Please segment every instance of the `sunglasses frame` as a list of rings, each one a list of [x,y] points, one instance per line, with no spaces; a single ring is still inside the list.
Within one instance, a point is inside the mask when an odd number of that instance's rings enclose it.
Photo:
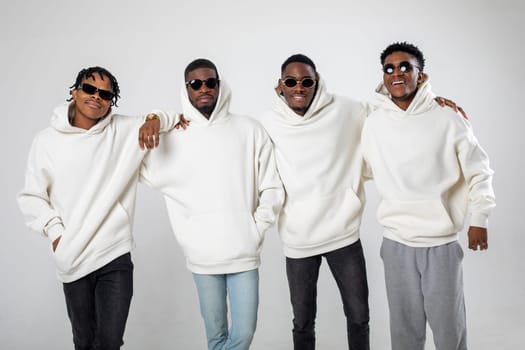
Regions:
[[[77,88],[81,90],[85,93],[90,95],[94,95],[98,92],[99,97],[104,100],[108,101],[112,101],[115,96],[115,93],[111,91],[97,88],[97,87],[88,83],[80,83]]]
[[[394,73],[396,68],[398,68],[401,73],[408,73],[414,70],[414,68],[416,68],[420,70],[422,69],[418,66],[413,64],[407,61],[401,61],[398,66],[396,66],[392,64],[387,64],[382,67],[383,73],[389,75],[395,74]]]
[[[283,85],[284,85],[288,88],[292,88],[300,84],[305,88],[309,88],[308,89],[312,88],[316,85],[317,81],[315,79],[308,77],[303,78],[300,80],[290,77],[284,79],[280,79]],[[305,87],[304,82],[308,80],[312,81],[312,85],[310,86],[306,86]],[[286,83],[288,81],[292,81],[296,83],[291,86]]]
[[[195,91],[197,91],[201,89],[203,85],[205,85],[210,89],[216,89],[219,84],[220,80],[216,78],[209,78],[205,80],[197,79],[193,79],[189,81],[185,82],[186,87],[190,87]],[[211,84],[214,86],[209,86],[209,82],[215,82]],[[193,86],[196,84],[200,85],[197,87]]]

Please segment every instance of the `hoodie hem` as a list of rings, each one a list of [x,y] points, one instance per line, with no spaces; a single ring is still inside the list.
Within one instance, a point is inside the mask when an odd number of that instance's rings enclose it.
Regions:
[[[358,241],[360,237],[359,231],[355,231],[349,236],[345,236],[344,238],[333,241],[327,242],[323,242],[322,244],[314,246],[292,247],[284,244],[284,253],[286,257],[293,258],[304,258],[318,255],[333,251],[344,247],[352,244]]]
[[[212,265],[208,265],[192,263],[188,261],[186,262],[187,267],[192,273],[201,274],[222,274],[237,273],[252,270],[258,268],[260,265],[260,257],[255,259],[246,260],[238,261],[231,261],[219,263]]]
[[[56,274],[59,281],[63,283],[68,283],[76,281],[97,270],[106,265],[115,259],[127,253],[131,252],[134,245],[131,239],[122,243],[117,247],[112,247],[112,249],[106,251],[96,257],[84,262],[74,269],[70,271],[66,272],[61,272],[57,270]]]

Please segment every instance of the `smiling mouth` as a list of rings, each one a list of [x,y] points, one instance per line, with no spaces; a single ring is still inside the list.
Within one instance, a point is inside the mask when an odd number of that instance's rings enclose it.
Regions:
[[[86,102],[86,103],[89,107],[95,109],[99,109],[103,107],[98,103],[94,101],[89,100],[87,101]]]
[[[295,95],[292,95],[292,98],[295,100],[302,100],[306,98],[306,95],[297,94],[293,94]]]
[[[394,86],[400,85],[403,85],[404,83],[404,81],[394,81],[390,84]]]

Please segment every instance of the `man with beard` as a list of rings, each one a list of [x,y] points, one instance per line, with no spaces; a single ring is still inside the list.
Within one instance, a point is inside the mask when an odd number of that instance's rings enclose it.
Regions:
[[[181,93],[184,117],[191,123],[186,130],[174,130],[165,136],[158,150],[145,160],[142,172],[143,181],[164,194],[173,231],[184,252],[188,268],[192,273],[198,291],[201,313],[205,326],[209,350],[248,350],[256,328],[258,304],[258,292],[260,256],[265,231],[274,223],[284,198],[284,192],[276,168],[271,141],[263,127],[254,119],[229,113],[231,93],[226,83],[220,79],[216,66],[208,59],[197,59],[190,63],[185,70],[185,81]],[[231,326],[228,330],[228,303],[229,298]],[[170,114],[156,110],[153,114],[163,116]]]

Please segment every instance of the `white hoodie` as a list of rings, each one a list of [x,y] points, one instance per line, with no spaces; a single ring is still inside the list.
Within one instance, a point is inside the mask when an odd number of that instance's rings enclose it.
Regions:
[[[377,89],[379,102],[379,108],[367,119],[363,132],[363,151],[382,199],[377,214],[379,222],[385,227],[384,236],[406,245],[416,247],[429,247],[448,243],[457,239],[457,233],[463,227],[467,210],[471,213],[471,226],[486,227],[489,213],[496,204],[491,182],[493,172],[490,168],[488,156],[480,146],[472,131],[469,122],[449,108],[441,108],[434,100],[428,78],[420,87],[408,109],[404,111],[392,102],[385,86],[381,83]]]
[[[261,121],[268,132],[274,144],[277,166],[286,191],[286,201],[279,220],[279,230],[284,246],[285,255],[292,258],[301,258],[320,254],[346,246],[358,240],[361,216],[365,200],[361,176],[362,162],[360,147],[361,130],[368,111],[366,106],[353,100],[329,94],[326,90],[324,81],[320,78],[315,96],[305,116],[299,116],[287,104],[283,97],[276,93],[274,108],[262,116]]]
[[[229,108],[231,93],[225,82],[221,80],[218,101],[208,121],[190,102],[186,88],[182,86],[181,95],[184,117],[192,122],[186,130],[174,130],[161,138],[160,148],[146,156],[141,174],[142,180],[149,185],[160,190],[164,195],[173,231],[184,252],[189,270],[201,274],[215,274],[232,273],[250,270],[259,267],[264,233],[275,221],[284,199],[284,193],[276,168],[271,142],[263,127],[256,121],[248,117],[231,114]],[[157,115],[169,114],[155,109]]]
[[[28,161],[24,187],[17,197],[20,208],[24,215],[28,226],[48,237],[52,243],[58,236],[62,236],[54,254],[58,279],[63,282],[72,282],[105,265],[116,258],[130,251],[134,244],[132,234],[132,220],[134,211],[138,171],[145,153],[138,147],[138,130],[144,121],[144,117],[128,117],[111,113],[88,130],[71,126],[68,117],[69,104],[65,104],[55,109],[51,122],[51,126],[38,133],[33,142]]]

